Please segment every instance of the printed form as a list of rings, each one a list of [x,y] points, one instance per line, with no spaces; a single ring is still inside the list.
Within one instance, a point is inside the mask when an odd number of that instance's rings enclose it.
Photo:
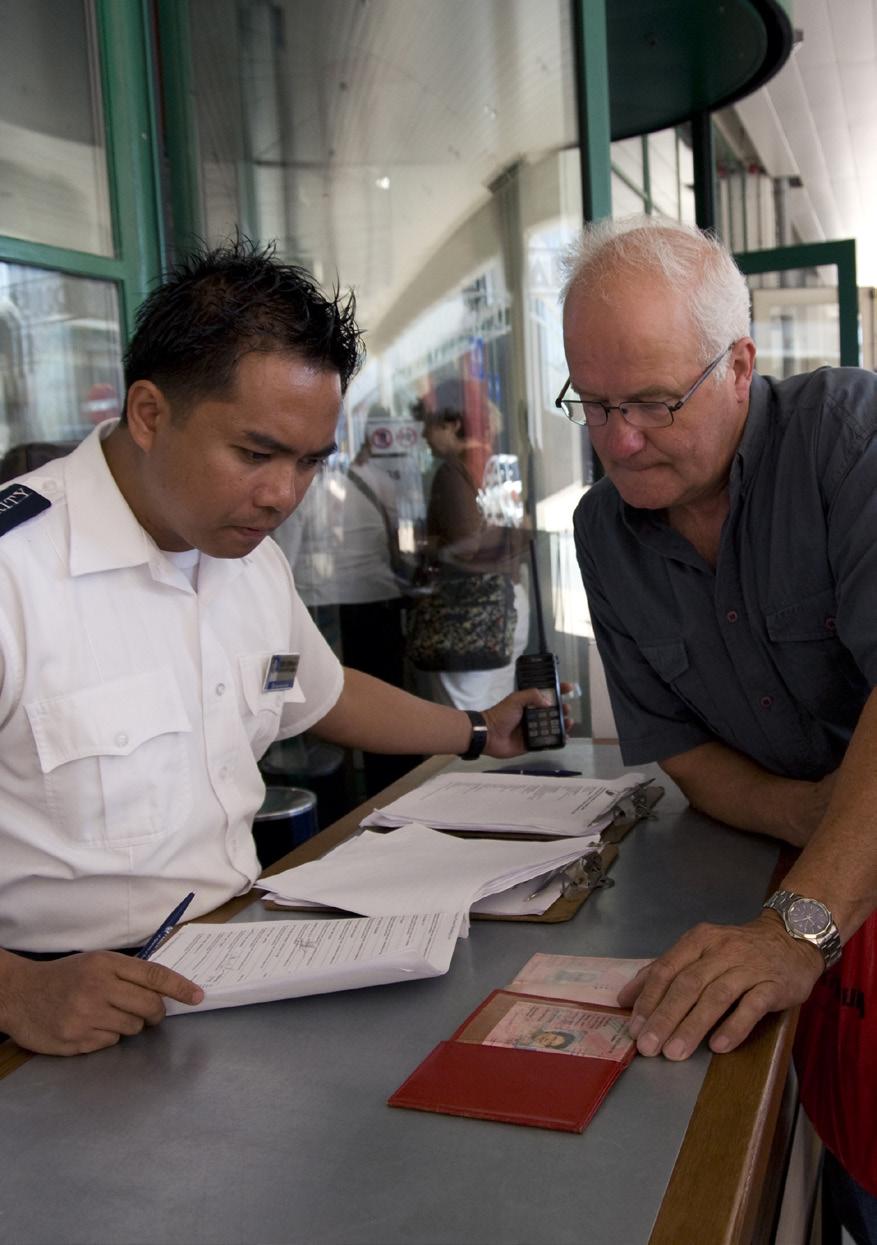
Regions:
[[[466,913],[443,913],[329,920],[285,920],[216,925],[194,923],[181,927],[151,959],[171,968],[202,987],[206,997],[196,1008],[165,999],[167,1015],[282,999],[441,975],[447,972]]]
[[[411,822],[419,822],[435,828],[568,836],[578,836],[599,831],[610,824],[615,806],[647,782],[643,773],[629,773],[618,779],[513,775],[488,771],[472,773],[450,771],[439,774],[388,805],[369,814],[361,825],[394,827]]]
[[[496,839],[458,838],[415,823],[395,829],[391,834],[368,831],[345,842],[319,860],[294,867],[256,882],[278,906],[298,906],[304,901],[374,916],[397,913],[404,907],[413,912],[463,912],[485,897],[524,884],[524,897],[516,896],[516,911],[543,912],[560,893],[561,882],[529,901],[525,898],[534,888],[533,880],[572,864],[596,848],[597,834],[551,841],[512,841]]]

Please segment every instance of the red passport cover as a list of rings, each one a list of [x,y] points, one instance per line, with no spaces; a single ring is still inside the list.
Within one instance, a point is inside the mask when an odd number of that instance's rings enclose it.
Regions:
[[[501,991],[494,991],[459,1028],[452,1039],[440,1042],[388,1100],[389,1105],[580,1133],[584,1130],[616,1079],[631,1061],[636,1050],[633,1043],[624,1059],[614,1060],[576,1056],[554,1051],[537,1051],[459,1041],[458,1036]],[[595,1007],[587,1010],[608,1011],[614,1010]],[[537,1001],[558,1003],[558,999]]]

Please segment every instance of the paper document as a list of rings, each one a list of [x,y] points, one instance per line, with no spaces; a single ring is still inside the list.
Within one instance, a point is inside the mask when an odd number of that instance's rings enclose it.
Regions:
[[[480,832],[515,833],[560,836],[577,836],[600,831],[611,822],[613,809],[621,801],[648,781],[643,773],[630,773],[613,780],[520,775],[491,772],[466,773],[452,771],[441,773],[383,808],[368,815],[362,825],[392,827],[419,821],[435,828],[476,830]]]
[[[619,992],[642,968],[653,961],[649,959],[630,959],[535,953],[505,990],[588,1003],[617,1006]]]
[[[489,895],[475,902],[470,909],[470,915],[501,917],[544,914],[565,892],[566,876],[563,871],[552,870],[545,883],[542,876],[517,885],[506,890]]]
[[[168,1015],[275,1000],[441,975],[447,972],[465,916],[464,912],[341,920],[309,919],[214,925],[193,923],[180,928],[151,959],[171,968],[204,988],[205,998],[196,1008],[165,999]]]
[[[524,883],[522,890],[525,901],[548,872],[565,867],[595,849],[599,836],[591,834],[549,842],[536,841],[460,838],[414,823],[386,833],[367,831],[346,841],[322,859],[294,867],[255,883],[269,892],[268,897],[281,905],[307,901],[368,915],[397,914],[402,908],[415,912],[468,911],[478,900]],[[556,880],[553,891],[541,892],[518,910],[539,914],[560,894],[561,880]]]

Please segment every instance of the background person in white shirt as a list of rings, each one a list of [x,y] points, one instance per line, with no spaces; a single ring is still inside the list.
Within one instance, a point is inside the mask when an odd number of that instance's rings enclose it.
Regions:
[[[121,421],[102,424],[77,450],[0,491],[0,924],[0,1028],[33,1051],[68,1054],[99,1049],[164,1018],[163,996],[197,1004],[201,990],[167,968],[106,949],[141,945],[188,890],[197,893],[186,916],[195,917],[248,888],[259,871],[250,828],[264,791],[256,762],[272,741],[310,729],[331,742],[377,751],[475,753],[474,740],[496,757],[523,751],[520,718],[539,693],[517,693],[485,712],[483,725],[459,710],[429,704],[360,672],[342,669],[295,592],[287,562],[269,535],[299,504],[321,463],[333,452],[341,398],[361,358],[352,302],[325,298],[306,273],[240,242],[186,261],[144,304],[126,358],[126,403]],[[264,690],[272,654],[301,653],[295,686]],[[68,951],[78,953],[48,961],[25,956]]]
[[[346,667],[362,671],[400,688],[405,686],[402,587],[393,562],[398,553],[398,517],[396,483],[390,474],[372,461],[368,425],[364,441],[348,470],[331,463],[314,484],[305,501],[278,530],[275,538],[290,562],[298,592],[325,636]],[[411,769],[418,759],[366,751],[362,754],[365,795],[375,795]]]

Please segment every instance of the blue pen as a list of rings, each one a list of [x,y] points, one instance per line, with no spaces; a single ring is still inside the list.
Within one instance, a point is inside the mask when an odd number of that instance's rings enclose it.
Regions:
[[[544,767],[538,764],[531,766],[517,766],[513,765],[498,767],[486,772],[503,773],[531,776],[546,777],[550,776],[561,777],[581,776],[582,771]]]
[[[195,892],[190,892],[168,916],[162,924],[137,953],[135,958],[148,959],[172,928],[177,924],[194,897]]]

